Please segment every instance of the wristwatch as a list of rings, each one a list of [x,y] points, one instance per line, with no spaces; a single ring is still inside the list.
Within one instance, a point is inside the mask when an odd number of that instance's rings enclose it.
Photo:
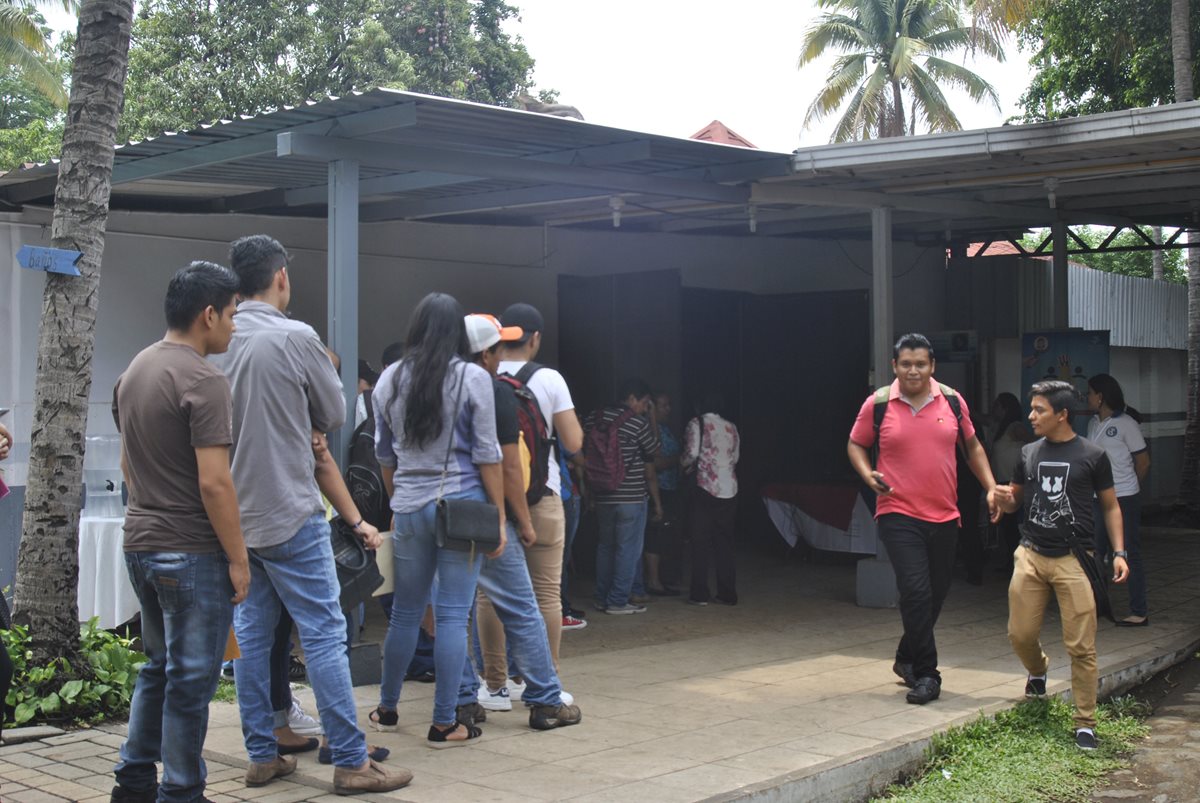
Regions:
[[[1119,557],[1123,559],[1128,559],[1128,554],[1126,550],[1114,550],[1112,553],[1113,557]]]

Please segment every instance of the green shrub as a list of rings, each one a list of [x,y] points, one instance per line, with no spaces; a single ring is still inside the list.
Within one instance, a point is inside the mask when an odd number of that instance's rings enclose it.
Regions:
[[[36,723],[82,723],[123,716],[128,712],[138,672],[147,657],[132,648],[132,639],[98,628],[98,618],[93,618],[81,628],[81,660],[76,666],[64,658],[56,658],[45,666],[31,666],[28,629],[18,625],[0,634],[14,666],[13,681],[5,701],[13,712],[13,722],[17,725]]]

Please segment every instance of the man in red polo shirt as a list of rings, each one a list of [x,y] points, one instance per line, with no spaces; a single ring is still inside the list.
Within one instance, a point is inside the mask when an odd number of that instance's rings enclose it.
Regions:
[[[994,481],[984,449],[978,441],[966,403],[951,388],[932,381],[935,366],[934,351],[928,339],[920,334],[905,334],[895,343],[892,365],[897,380],[866,399],[853,426],[847,448],[850,462],[866,484],[878,494],[876,514],[879,537],[885,546],[896,575],[904,633],[898,647],[893,671],[910,687],[907,702],[922,705],[939,698],[941,681],[933,630],[950,585],[958,530],[956,447],[961,444],[971,470],[986,491],[989,510],[995,518]],[[869,450],[878,439],[878,465],[872,468]],[[877,404],[883,415],[877,418]]]

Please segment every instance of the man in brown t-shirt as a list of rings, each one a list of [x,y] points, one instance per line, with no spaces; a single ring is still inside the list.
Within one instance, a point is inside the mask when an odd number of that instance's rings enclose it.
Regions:
[[[130,495],[124,527],[126,568],[142,607],[142,644],[148,660],[138,676],[129,718],[128,737],[120,752],[112,801],[196,800],[204,795],[206,771],[201,754],[207,728],[208,706],[216,688],[234,606],[245,599],[251,578],[230,467],[229,448],[232,442],[232,408],[228,380],[206,357],[226,350],[233,335],[237,278],[229,269],[207,262],[194,262],[176,273],[167,289],[165,308],[168,331],[162,340],[141,351],[115,383],[112,411],[122,438],[122,469]],[[156,763],[163,764],[161,785],[156,779]]]

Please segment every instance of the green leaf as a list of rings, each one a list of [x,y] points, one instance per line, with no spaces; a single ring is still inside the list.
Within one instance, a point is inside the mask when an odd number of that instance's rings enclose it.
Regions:
[[[84,687],[84,682],[78,679],[66,682],[58,693],[65,702],[72,702],[77,697]]]
[[[31,720],[37,712],[38,706],[37,702],[26,701],[18,704],[14,709],[14,722],[19,725],[23,724]]]

